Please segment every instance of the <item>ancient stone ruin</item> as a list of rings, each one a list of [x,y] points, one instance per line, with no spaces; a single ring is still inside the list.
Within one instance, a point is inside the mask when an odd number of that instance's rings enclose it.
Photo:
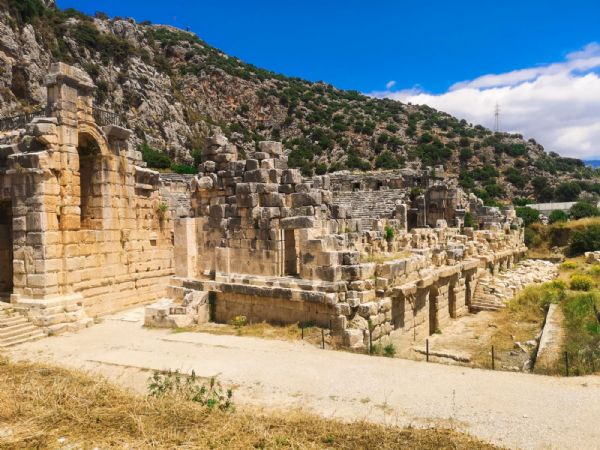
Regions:
[[[0,262],[0,346],[90,325],[93,317],[134,305],[156,302],[146,308],[146,325],[180,327],[210,320],[224,323],[242,314],[250,322],[312,323],[325,328],[346,347],[361,348],[372,342],[407,344],[441,330],[448,321],[470,312],[479,280],[510,266],[525,253],[522,228],[512,209],[488,208],[443,176],[443,168],[362,174],[343,173],[304,179],[298,170],[288,168],[285,148],[278,142],[261,142],[251,159],[238,160],[238,151],[217,129],[209,139],[196,177],[159,173],[145,167],[140,154],[128,145],[131,132],[119,125],[119,117],[92,105],[93,82],[81,70],[62,64],[54,64],[47,78],[48,104],[41,115],[2,119],[0,137]],[[479,229],[463,227],[466,213],[473,215]]]
[[[443,185],[439,179],[430,184],[421,177],[417,181],[426,190],[410,203],[407,194],[410,183],[403,177],[395,181],[399,187],[394,204],[385,210],[377,206],[379,197],[390,193],[385,189],[351,191],[363,205],[347,209],[348,196],[341,195],[328,175],[304,180],[298,170],[288,168],[282,145],[276,142],[261,142],[252,159],[238,161],[236,148],[221,134],[216,134],[208,142],[199,174],[192,182],[192,217],[175,222],[175,275],[169,288],[169,299],[147,308],[146,324],[157,326],[186,326],[199,321],[229,322],[237,316],[245,316],[250,322],[313,323],[330,330],[346,347],[363,347],[369,342],[403,342],[421,339],[444,327],[447,322],[469,312],[478,279],[488,273],[494,273],[511,266],[526,250],[518,220],[512,210],[501,212],[496,208],[485,208],[477,198],[468,198],[458,187]],[[483,230],[461,227],[466,208],[475,214]],[[409,212],[422,227],[410,227]],[[345,184],[337,177],[335,182],[340,190]],[[448,221],[457,227],[447,227]]]
[[[173,271],[172,232],[168,208],[164,209],[158,173],[142,167],[140,154],[128,146],[130,131],[119,126],[115,117],[92,106],[93,83],[83,71],[61,64],[54,64],[47,78],[48,103],[42,116],[33,119],[13,141],[0,147],[0,265],[0,289],[3,300],[10,303],[13,310],[25,314],[32,324],[49,334],[89,325],[92,316],[153,300],[162,295]],[[22,336],[5,330],[8,342],[17,341]]]

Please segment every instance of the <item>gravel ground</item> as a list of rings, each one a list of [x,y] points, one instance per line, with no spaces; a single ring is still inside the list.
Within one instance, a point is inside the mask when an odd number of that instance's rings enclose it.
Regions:
[[[494,443],[512,448],[547,449],[551,448],[590,449],[600,447],[600,377],[558,378],[516,373],[498,372],[325,350],[300,343],[198,333],[173,333],[168,330],[143,329],[141,322],[143,311],[136,309],[107,318],[104,322],[75,334],[49,338],[12,348],[8,354],[14,358],[34,360],[59,364],[103,375],[122,385],[144,393],[151,370],[178,369],[184,372],[194,371],[201,376],[218,376],[221,381],[236,386],[234,397],[237,403],[272,409],[299,408],[325,416],[351,420],[361,419],[403,426],[434,426],[453,427]]]

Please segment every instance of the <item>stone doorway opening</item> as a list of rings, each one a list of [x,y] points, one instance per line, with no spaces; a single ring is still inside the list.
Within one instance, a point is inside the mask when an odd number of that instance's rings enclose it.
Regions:
[[[434,333],[438,332],[439,328],[437,313],[438,305],[438,290],[432,286],[429,293],[429,335],[433,335]]]
[[[298,276],[298,254],[296,240],[295,230],[291,229],[285,229],[284,232],[284,270],[286,276]]]
[[[12,221],[12,203],[9,201],[0,201],[0,302],[9,302],[13,289],[13,244]]]
[[[101,182],[98,177],[102,170],[101,153],[99,146],[96,140],[86,134],[80,134],[78,150],[79,158],[80,192],[80,225],[81,229],[101,229],[101,215],[102,210],[101,197]]]
[[[456,308],[457,310],[456,289],[456,283],[450,283],[448,293],[448,300],[449,314],[452,319],[458,318],[457,317],[457,313]]]

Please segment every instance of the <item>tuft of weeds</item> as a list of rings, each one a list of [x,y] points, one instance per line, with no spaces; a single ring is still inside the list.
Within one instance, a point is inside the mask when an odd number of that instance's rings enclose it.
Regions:
[[[393,343],[389,343],[391,344],[386,345],[383,349],[384,356],[393,358],[396,354],[396,349]]]
[[[569,285],[570,289],[580,291],[590,291],[594,286],[594,282],[592,278],[585,275],[575,274],[571,276]]]
[[[148,389],[149,396],[158,398],[166,396],[171,396],[177,399],[194,402],[211,409],[218,409],[222,411],[228,411],[233,409],[233,405],[232,401],[233,393],[232,389],[224,389],[222,386],[214,377],[209,379],[208,383],[202,383],[193,370],[190,376],[182,375],[178,370],[174,372],[170,371],[164,372],[155,371],[153,375],[149,380]]]

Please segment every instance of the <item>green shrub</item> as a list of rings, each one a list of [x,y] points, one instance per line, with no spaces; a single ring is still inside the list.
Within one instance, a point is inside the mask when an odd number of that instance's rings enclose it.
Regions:
[[[472,213],[468,212],[467,212],[464,217],[464,227],[468,227],[475,228],[476,226],[476,222],[474,217]]]
[[[396,350],[394,344],[390,343],[391,344],[386,345],[383,349],[384,356],[390,357],[394,357],[396,353]]]
[[[570,289],[575,290],[583,291],[587,291],[591,290],[594,284],[593,280],[589,276],[576,274],[571,276],[570,281]]]
[[[388,225],[386,225],[384,231],[384,236],[385,238],[388,242],[393,240],[395,236],[395,232],[394,228]]]
[[[170,168],[173,172],[181,174],[197,174],[197,169],[195,166],[186,164],[172,164]]]
[[[553,210],[549,216],[549,221],[550,223],[563,222],[567,221],[569,217],[569,215],[565,212],[561,210]]]
[[[149,396],[158,398],[167,396],[171,396],[177,399],[189,401],[200,404],[208,409],[219,409],[223,411],[233,410],[233,405],[232,401],[233,393],[231,389],[225,390],[221,385],[214,377],[209,380],[208,384],[202,384],[194,372],[189,376],[182,375],[179,371],[162,373],[155,370],[153,376],[149,379],[148,390]]]
[[[533,229],[530,227],[526,227],[524,231],[524,237],[525,245],[530,248],[535,248],[540,246],[542,242],[542,239],[538,232]]]
[[[157,150],[150,147],[146,142],[140,145],[139,149],[142,154],[143,161],[147,163],[148,167],[153,168],[162,169],[166,169],[171,167],[171,160],[169,156]]]
[[[571,181],[560,184],[555,190],[555,197],[558,201],[562,201],[566,202],[571,201],[575,201],[581,193],[581,186],[577,182]]]
[[[566,261],[562,263],[560,267],[565,270],[571,270],[576,269],[578,265],[577,264],[575,261]]]
[[[530,199],[519,197],[514,197],[512,200],[512,204],[516,206],[524,207],[525,206],[529,203],[532,203],[528,200]]]
[[[588,251],[595,251],[600,250],[600,224],[592,224],[581,230],[577,230],[572,233],[570,246],[569,247],[569,253],[573,256],[581,254]]]
[[[14,11],[22,23],[32,23],[36,17],[41,16],[44,12],[46,8],[40,0],[8,0],[8,4],[12,11]]]
[[[235,327],[240,328],[246,325],[247,325],[247,317],[242,315],[238,315],[231,319],[229,323]]]
[[[394,169],[399,167],[399,163],[397,159],[391,152],[386,150],[381,153],[375,160],[375,164],[376,168],[387,169]]]
[[[594,264],[588,269],[588,273],[593,276],[597,277],[600,276],[600,264]]]
[[[473,156],[473,150],[472,150],[469,148],[461,148],[459,156],[460,161],[464,161],[463,162],[470,160]]]
[[[570,214],[573,219],[579,219],[587,217],[594,217],[600,215],[600,210],[595,206],[587,202],[577,202],[572,206],[570,210]]]
[[[525,226],[529,226],[533,223],[538,221],[540,215],[539,211],[529,207],[516,207],[516,215],[523,220]]]

